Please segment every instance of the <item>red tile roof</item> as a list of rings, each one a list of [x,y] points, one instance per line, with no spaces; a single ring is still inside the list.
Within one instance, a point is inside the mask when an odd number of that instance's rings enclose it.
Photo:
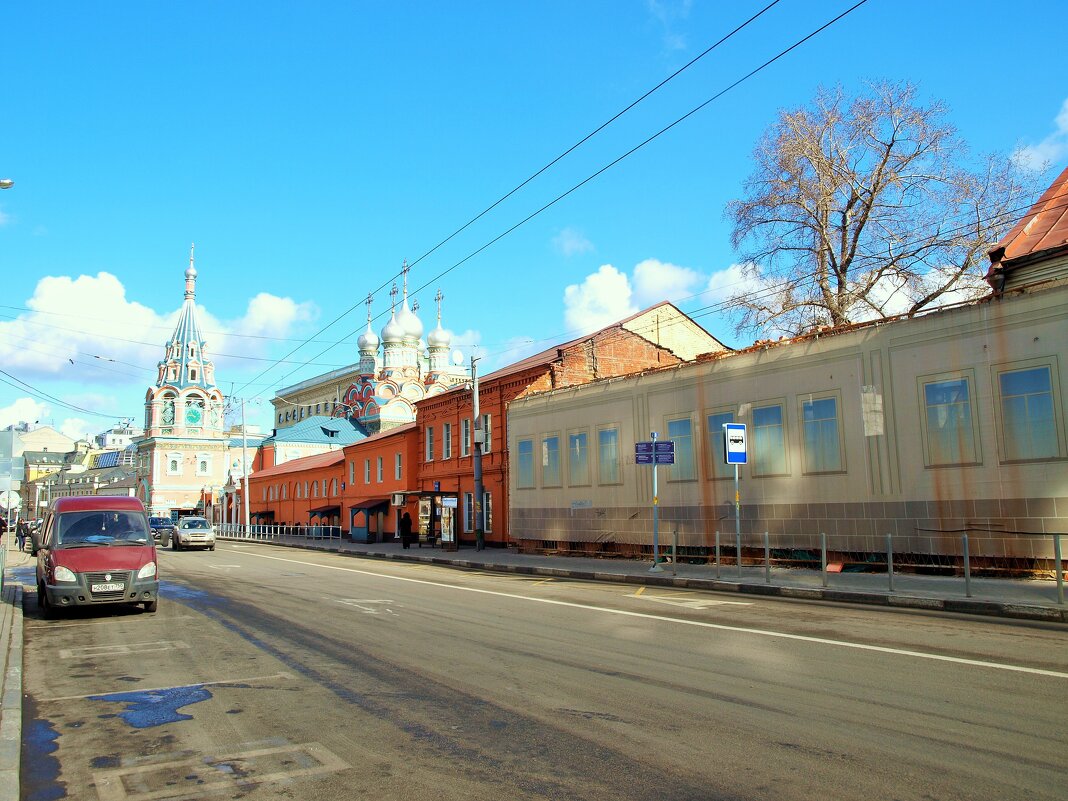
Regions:
[[[1008,262],[1052,249],[1068,245],[1068,168],[1066,168],[1043,194],[1028,212],[990,252],[991,261],[996,264]]]
[[[344,453],[340,450],[336,450],[288,461],[250,474],[250,478],[263,478],[311,469],[331,466],[344,461]]]

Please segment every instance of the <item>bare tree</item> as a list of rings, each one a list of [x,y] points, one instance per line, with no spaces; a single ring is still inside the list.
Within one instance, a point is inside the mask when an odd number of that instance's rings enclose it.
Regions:
[[[912,83],[871,83],[866,93],[850,99],[840,89],[820,89],[811,106],[782,111],[753,152],[756,166],[745,185],[745,197],[728,204],[727,215],[733,223],[732,243],[743,252],[747,287],[728,300],[737,317],[737,330],[796,335],[817,326],[842,324],[917,312],[937,305],[976,297],[989,290],[983,282],[986,252],[1031,203],[1036,177],[1021,170],[1012,158],[993,155],[969,164],[968,150],[947,120],[943,103],[919,106]]]

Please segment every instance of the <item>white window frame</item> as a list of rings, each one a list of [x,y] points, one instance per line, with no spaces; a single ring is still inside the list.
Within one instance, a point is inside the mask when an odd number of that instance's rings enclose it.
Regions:
[[[442,424],[442,436],[441,441],[442,459],[447,460],[451,458],[452,454],[452,445],[451,441],[452,427],[450,422],[446,422]]]
[[[461,456],[465,457],[471,454],[471,418],[465,418],[461,420]]]
[[[434,461],[434,430],[432,425],[429,425],[424,428],[425,434],[425,461],[430,462]]]

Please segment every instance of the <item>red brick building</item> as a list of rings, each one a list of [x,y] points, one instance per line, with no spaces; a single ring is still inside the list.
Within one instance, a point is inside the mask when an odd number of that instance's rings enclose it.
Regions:
[[[508,403],[529,393],[564,387],[681,363],[703,353],[724,350],[724,346],[671,304],[663,303],[600,330],[543,351],[479,379],[479,405],[487,440],[482,459],[486,544],[499,546],[508,545],[508,460],[506,419]],[[460,543],[474,544],[473,390],[461,386],[417,403],[418,451],[417,489],[422,493],[420,523],[447,531],[450,523]]]

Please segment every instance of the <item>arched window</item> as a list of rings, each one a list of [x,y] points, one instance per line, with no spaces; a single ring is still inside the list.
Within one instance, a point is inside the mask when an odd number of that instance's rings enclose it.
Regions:
[[[336,496],[338,493],[338,483],[336,478],[331,481],[331,495]]]
[[[283,414],[280,412],[278,415],[278,421],[279,423],[283,422]]]
[[[317,480],[312,482],[312,493],[313,497],[319,497],[319,484]]]
[[[287,500],[287,492],[288,484],[283,483],[281,487],[281,496],[283,500]]]

